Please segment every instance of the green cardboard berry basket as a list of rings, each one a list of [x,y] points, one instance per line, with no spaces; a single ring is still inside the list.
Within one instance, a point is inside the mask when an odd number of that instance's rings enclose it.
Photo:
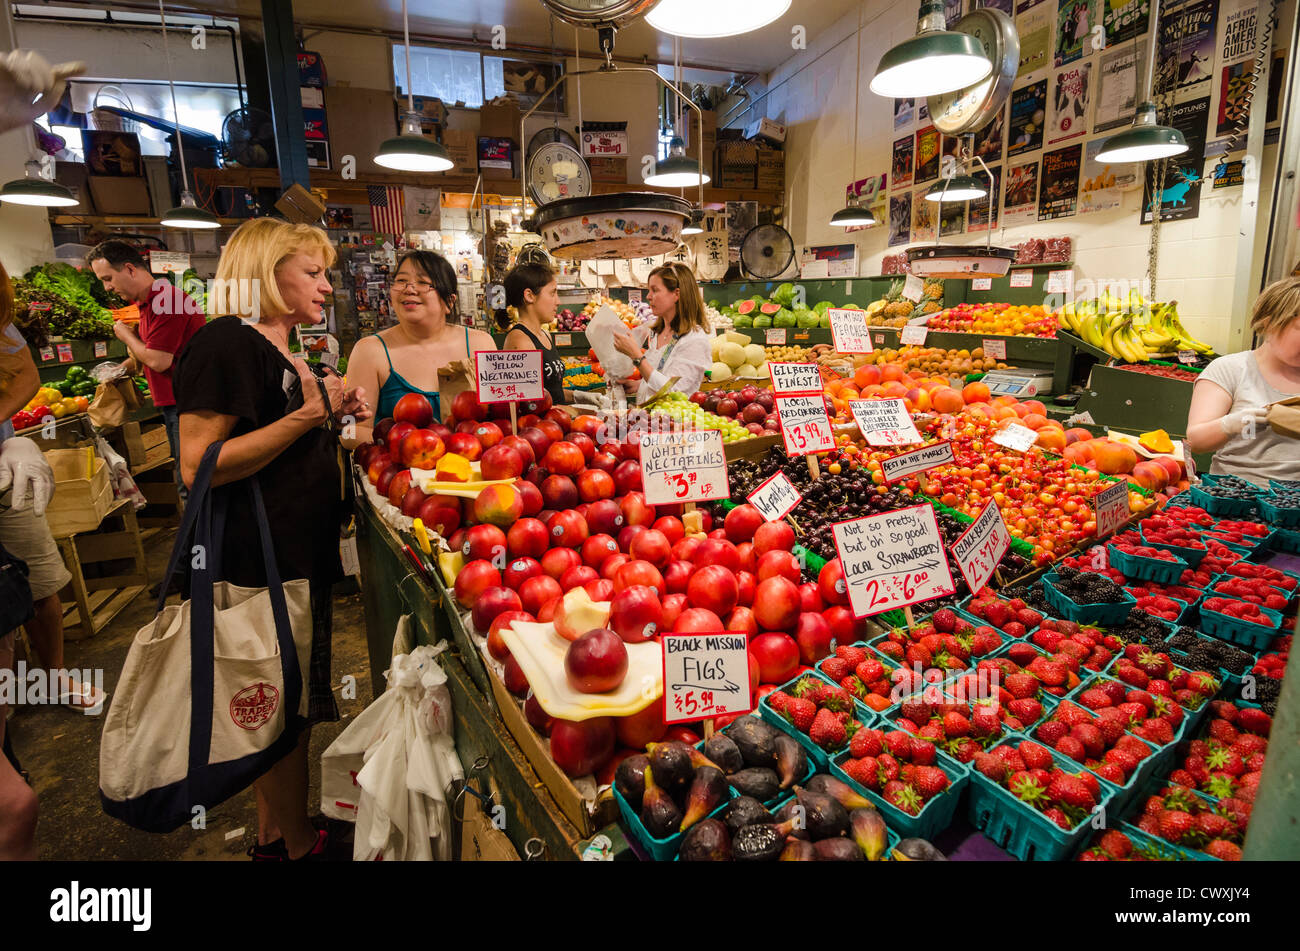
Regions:
[[[1109,564],[1118,570],[1128,578],[1166,584],[1175,584],[1181,578],[1183,571],[1189,567],[1189,562],[1175,555],[1172,561],[1132,554],[1121,550],[1116,545],[1107,545],[1107,555]]]
[[[1203,602],[1199,609],[1200,617],[1200,630],[1248,650],[1258,651],[1264,649],[1281,628],[1282,617],[1281,613],[1261,606],[1260,611],[1272,621],[1272,625],[1268,627],[1239,619],[1208,609]]]
[[[765,695],[759,702],[759,715],[764,721],[790,735],[803,747],[816,771],[826,771],[829,765],[830,754],[811,740],[809,736],[801,732],[781,714],[771,708]],[[876,724],[876,714],[855,701],[855,718],[862,726],[869,727]],[[777,688],[788,693],[789,689],[802,678],[811,676],[826,683],[832,683],[831,680],[818,672],[813,672],[799,675]]]
[[[1137,600],[1124,591],[1124,599],[1119,602],[1081,605],[1075,602],[1056,588],[1054,582],[1057,576],[1053,573],[1042,578],[1044,595],[1049,605],[1060,618],[1086,624],[1114,625],[1123,624]]]
[[[1189,490],[1192,500],[1195,504],[1211,514],[1217,516],[1241,517],[1258,515],[1259,509],[1257,501],[1222,498],[1211,494],[1194,485]]]
[[[1274,504],[1275,495],[1267,494],[1259,497],[1259,507],[1264,518],[1275,526],[1286,528],[1293,528],[1300,527],[1300,507],[1288,507]]]
[[[888,827],[898,830],[903,837],[931,839],[950,825],[962,795],[970,779],[969,770],[964,766],[937,759],[935,765],[948,776],[950,783],[948,790],[930,799],[916,816],[909,815],[851,777],[843,768],[843,763],[851,758],[849,751],[845,750],[831,758],[829,771],[832,776],[848,784],[876,805],[884,817]]]
[[[1176,545],[1164,542],[1159,542],[1148,540],[1143,523],[1139,523],[1138,530],[1144,544],[1150,547],[1159,548],[1170,552],[1183,560],[1190,568],[1195,568],[1207,554],[1207,550],[1204,546],[1197,548]]]
[[[1214,857],[1198,851],[1181,847],[1155,836],[1150,835],[1134,825],[1122,821],[1115,827],[1127,836],[1135,845],[1135,850],[1139,846],[1147,851],[1156,853],[1156,860],[1177,861],[1217,861]]]

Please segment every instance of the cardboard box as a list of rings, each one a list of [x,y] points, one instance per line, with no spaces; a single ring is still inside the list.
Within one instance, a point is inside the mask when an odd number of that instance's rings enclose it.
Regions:
[[[703,154],[707,163],[716,150],[718,138],[717,113],[713,110],[703,110],[701,118],[703,126]],[[698,151],[695,142],[697,135],[697,117],[693,110],[687,109],[683,115],[683,123],[685,127],[684,139],[688,156],[694,158]]]
[[[91,194],[97,213],[104,215],[150,215],[152,206],[148,185],[143,177],[125,177],[88,175]]]
[[[373,163],[373,158],[383,141],[398,134],[396,107],[391,92],[384,90],[330,86],[325,93],[325,109],[328,126],[331,131],[331,150],[336,163],[339,156],[350,154],[358,158],[358,173],[364,168],[377,172],[381,168]]]
[[[122,437],[126,452],[128,463],[132,468],[154,464],[170,457],[170,446],[167,438],[165,426],[157,425],[142,427],[139,422],[129,421],[122,426]]]
[[[746,126],[745,135],[747,139],[760,139],[778,145],[783,144],[786,138],[787,131],[784,125],[767,118],[762,118]]]
[[[483,106],[479,111],[479,137],[508,138],[517,144],[520,133],[521,113],[517,103],[508,99],[501,99]]]
[[[593,182],[628,184],[627,158],[593,158],[586,159],[591,173]]]
[[[762,190],[783,190],[785,183],[785,157],[784,152],[771,149],[760,149],[757,155],[756,178],[755,188]]]
[[[745,166],[723,165],[719,170],[718,179],[718,187],[726,189],[752,189],[756,187],[756,168],[751,166]]]
[[[562,812],[575,826],[583,837],[588,837],[617,819],[617,805],[608,792],[596,801],[596,810],[594,815],[588,811],[587,804],[571,780],[557,765],[550,755],[547,740],[535,732],[524,717],[520,702],[510,694],[493,669],[493,662],[485,655],[485,664],[493,695],[501,717],[510,733]]]
[[[114,502],[114,496],[106,462],[89,447],[84,449],[59,449],[46,451],[44,455],[54,474],[55,488],[45,514],[51,533],[57,538],[97,529]]]
[[[469,131],[448,128],[443,130],[441,141],[455,166],[445,174],[454,175],[472,175],[477,173],[477,146],[476,137]]]
[[[72,197],[81,203],[77,207],[77,214],[82,215],[95,214],[95,201],[90,195],[90,173],[82,162],[54,162],[54,180],[72,193]]]

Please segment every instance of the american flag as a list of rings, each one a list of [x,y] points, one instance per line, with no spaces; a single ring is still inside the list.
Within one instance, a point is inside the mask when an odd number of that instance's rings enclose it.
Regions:
[[[368,186],[367,190],[371,209],[372,227],[375,232],[397,236],[404,234],[403,194],[401,186]]]

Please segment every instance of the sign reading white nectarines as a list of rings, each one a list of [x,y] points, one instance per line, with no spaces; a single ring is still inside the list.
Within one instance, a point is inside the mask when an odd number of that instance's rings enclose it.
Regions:
[[[503,350],[499,351],[476,351],[475,358],[478,398],[483,403],[512,402],[526,400],[542,399],[545,395],[542,370],[541,350]]]
[[[686,430],[677,432],[644,433],[642,437],[641,462],[645,501],[651,505],[709,501],[730,497],[724,448],[720,432],[716,430]]]
[[[933,507],[929,503],[833,524],[833,535],[843,571],[853,615],[859,619],[953,593],[955,588]]]
[[[745,632],[662,634],[664,672],[664,722],[669,724],[694,721],[730,714],[748,713],[752,709],[748,641]]]

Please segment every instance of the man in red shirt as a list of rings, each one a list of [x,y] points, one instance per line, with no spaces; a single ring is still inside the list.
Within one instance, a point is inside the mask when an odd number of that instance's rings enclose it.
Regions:
[[[149,385],[152,400],[163,415],[180,495],[183,501],[187,494],[179,473],[178,413],[172,383],[172,369],[176,358],[192,336],[205,324],[205,316],[200,303],[164,278],[155,279],[140,251],[123,240],[108,240],[96,246],[87,256],[87,262],[105,287],[128,301],[139,305],[140,317],[138,331],[120,319],[114,326],[114,333],[127,347],[131,355],[122,366],[133,374],[143,370]]]

